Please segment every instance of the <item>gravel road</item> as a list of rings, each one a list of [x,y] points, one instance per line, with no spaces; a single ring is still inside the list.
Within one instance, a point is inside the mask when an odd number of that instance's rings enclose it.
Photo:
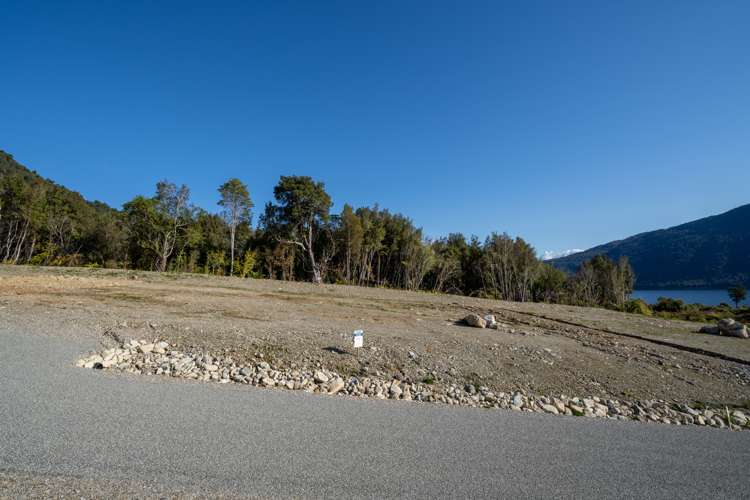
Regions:
[[[749,491],[750,433],[515,413],[395,402],[327,397],[302,393],[109,374],[72,367],[75,357],[98,346],[90,339],[74,339],[7,331],[0,323],[0,496],[49,495],[56,492],[71,496],[156,496],[174,494],[187,496],[431,498],[450,497],[586,496],[591,497],[741,497]]]

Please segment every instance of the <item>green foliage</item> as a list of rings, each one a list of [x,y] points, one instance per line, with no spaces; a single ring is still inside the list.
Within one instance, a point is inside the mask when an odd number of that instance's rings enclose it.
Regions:
[[[225,252],[218,251],[210,251],[207,255],[205,270],[206,274],[221,275],[225,275],[226,257]]]
[[[653,312],[647,303],[641,299],[633,299],[625,302],[624,309],[625,312],[644,315],[645,316],[652,316]]]
[[[251,250],[247,250],[244,254],[241,264],[239,267],[239,276],[243,278],[250,277],[257,277],[257,274],[254,269],[255,269],[257,262],[257,256],[255,251]]]
[[[565,285],[568,278],[564,272],[546,263],[541,263],[537,278],[534,283],[533,291],[534,301],[547,302],[553,303],[562,301],[565,295]]]
[[[679,299],[675,299],[666,297],[658,297],[656,303],[653,308],[654,311],[659,312],[675,313],[684,311],[686,307],[683,301]]]
[[[282,176],[273,193],[278,205],[268,204],[264,217],[265,229],[274,234],[277,241],[299,246],[304,256],[314,283],[322,283],[329,259],[333,256],[329,246],[334,243],[329,222],[330,216],[329,212],[332,202],[325,190],[323,182],[317,182],[306,176]]]

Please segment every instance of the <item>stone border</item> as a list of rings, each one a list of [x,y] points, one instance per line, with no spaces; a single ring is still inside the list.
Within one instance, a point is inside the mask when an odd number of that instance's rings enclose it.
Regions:
[[[402,400],[486,408],[499,408],[517,411],[661,423],[679,425],[696,425],[737,430],[750,430],[750,418],[744,411],[715,408],[696,409],[684,404],[672,404],[662,400],[627,401],[594,397],[552,397],[529,395],[523,391],[495,393],[486,387],[468,384],[464,386],[416,383],[372,377],[350,377],[346,379],[336,372],[321,367],[311,370],[276,367],[265,361],[247,364],[238,364],[228,357],[215,357],[208,353],[193,354],[175,350],[165,341],[146,341],[130,340],[120,346],[79,359],[75,366],[92,369],[108,369],[137,374],[158,375],[222,383],[237,383],[270,388],[274,387],[333,395],[337,394],[382,399]]]

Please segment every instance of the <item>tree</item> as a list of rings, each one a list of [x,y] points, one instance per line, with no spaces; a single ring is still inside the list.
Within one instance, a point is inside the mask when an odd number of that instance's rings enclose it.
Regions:
[[[345,250],[344,277],[347,283],[350,283],[352,278],[352,263],[357,261],[362,248],[363,238],[363,229],[362,224],[359,218],[354,212],[350,205],[345,204],[340,215],[340,232],[342,233],[344,246]]]
[[[237,227],[241,224],[249,224],[251,220],[251,211],[253,204],[250,198],[246,185],[236,178],[232,178],[218,188],[221,198],[218,204],[224,208],[222,215],[230,230],[230,252],[231,256],[230,271],[231,276],[234,269],[235,237]]]
[[[728,289],[728,294],[730,298],[735,304],[735,308],[739,308],[739,303],[745,300],[747,296],[747,290],[743,285],[738,285]]]
[[[534,284],[533,291],[534,300],[553,303],[557,302],[561,302],[561,297],[565,284],[567,276],[564,272],[546,263],[542,263],[539,270],[539,274]]]
[[[165,271],[178,241],[193,218],[193,210],[189,205],[189,189],[183,185],[178,189],[175,184],[166,181],[162,181],[157,184],[157,191],[155,196],[151,198],[138,196],[123,206],[126,217],[131,243],[131,248],[137,252],[153,256],[154,268],[161,272]]]
[[[506,234],[492,233],[486,240],[483,248],[481,266],[485,292],[491,296],[506,300],[524,302],[531,298],[533,284],[539,271],[540,264],[533,247],[520,238],[513,239]]]
[[[317,284],[322,283],[321,267],[316,257],[316,243],[321,233],[323,233],[329,220],[329,211],[332,204],[330,196],[326,193],[323,182],[316,182],[307,176],[282,176],[274,191],[274,197],[279,205],[268,205],[266,209],[266,220],[272,221],[279,235],[278,240],[298,247],[305,253],[312,275],[312,281]]]

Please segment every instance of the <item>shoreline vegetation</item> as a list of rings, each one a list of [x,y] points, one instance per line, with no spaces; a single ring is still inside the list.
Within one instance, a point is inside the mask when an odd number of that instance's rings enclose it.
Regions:
[[[323,183],[304,176],[281,176],[274,190],[274,202],[267,203],[253,226],[253,205],[247,185],[238,179],[230,179],[218,188],[216,214],[192,205],[188,186],[159,181],[152,196],[137,195],[119,210],[100,202],[88,202],[78,193],[44,179],[16,162],[11,155],[0,151],[0,263],[12,264],[127,269],[306,281],[433,292],[523,302],[539,302],[601,307],[648,315],[654,314],[703,321],[736,314],[725,306],[711,307],[660,301],[652,307],[639,299],[630,299],[637,278],[626,256],[616,262],[601,254],[583,262],[575,273],[568,274],[539,259],[534,248],[521,238],[494,232],[483,241],[457,233],[430,241],[408,217],[375,206],[355,208],[345,203],[340,213],[331,213],[332,201]]]

